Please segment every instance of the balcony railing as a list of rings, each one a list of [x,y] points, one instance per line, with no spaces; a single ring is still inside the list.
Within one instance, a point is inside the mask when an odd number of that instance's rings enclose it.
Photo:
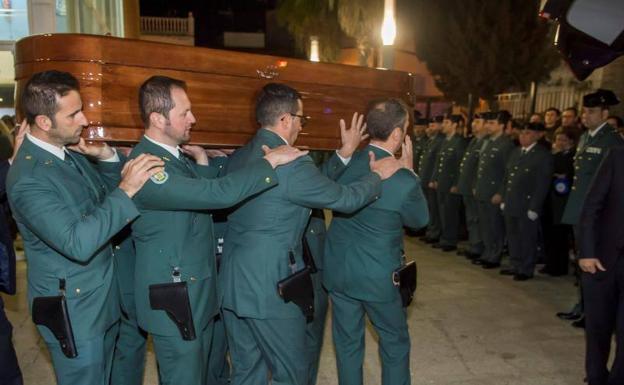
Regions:
[[[571,88],[549,89],[537,89],[535,112],[543,113],[548,107],[554,107],[560,110],[570,107],[580,108],[582,102],[582,98],[584,94],[588,93],[588,90],[579,90]],[[515,117],[529,118],[531,103],[531,99],[529,93],[505,93],[496,95],[499,109],[506,109]]]
[[[141,33],[147,35],[163,35],[186,36],[194,36],[194,19],[191,12],[187,18],[156,17],[141,17]]]

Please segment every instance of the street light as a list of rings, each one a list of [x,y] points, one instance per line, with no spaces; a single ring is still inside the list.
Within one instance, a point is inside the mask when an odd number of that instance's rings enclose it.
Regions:
[[[319,54],[319,40],[317,36],[311,36],[310,39],[310,56],[309,60],[314,62],[318,62],[320,61]]]
[[[384,16],[381,29],[381,35],[383,44],[382,47],[382,63],[381,67],[389,69],[392,69],[394,65],[394,51],[393,46],[396,35],[395,8],[395,0],[385,0],[384,7]]]

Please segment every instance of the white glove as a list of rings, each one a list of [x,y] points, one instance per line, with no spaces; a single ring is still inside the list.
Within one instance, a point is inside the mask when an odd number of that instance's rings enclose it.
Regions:
[[[500,205],[500,209],[503,210],[505,209],[505,203],[501,203]]]
[[[531,210],[528,210],[527,214],[528,218],[532,221],[536,221],[534,220],[538,219],[539,215],[535,212]]]

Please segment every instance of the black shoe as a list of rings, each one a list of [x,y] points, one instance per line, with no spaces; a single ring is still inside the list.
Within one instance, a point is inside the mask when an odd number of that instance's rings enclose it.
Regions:
[[[550,275],[551,273],[551,271],[545,267],[544,267],[540,269],[539,268],[538,273],[546,275]]]
[[[500,267],[500,263],[485,261],[484,260],[481,267],[484,269],[492,269]]]
[[[563,320],[569,320],[573,321],[574,320],[578,320],[582,317],[582,313],[574,311],[570,311],[572,312],[560,312],[556,313],[557,317]]]
[[[585,318],[583,317],[571,323],[572,326],[578,328],[585,328]]]
[[[515,270],[511,269],[501,269],[499,273],[500,275],[515,276],[517,274]]]
[[[519,274],[514,275],[514,278],[512,278],[516,281],[526,281],[533,278],[533,277],[528,275],[517,273]]]
[[[444,245],[446,246],[442,246],[441,249],[444,252],[450,252],[456,250],[457,248],[456,246],[448,245]]]
[[[444,247],[441,243],[437,242],[437,243],[432,244],[432,247],[436,249],[440,249]]]
[[[439,239],[438,238],[434,238],[426,237],[425,240],[425,242],[429,244],[433,244],[438,243]]]
[[[458,249],[456,253],[456,255],[461,256],[467,256],[467,255],[469,252],[465,249]]]
[[[425,235],[421,236],[419,238],[420,241],[427,242],[428,237]]]
[[[474,253],[470,252],[466,252],[465,257],[470,260],[475,260],[481,257],[481,254]]]
[[[486,262],[484,260],[480,259],[473,259],[472,262],[472,264],[477,265],[482,265]]]

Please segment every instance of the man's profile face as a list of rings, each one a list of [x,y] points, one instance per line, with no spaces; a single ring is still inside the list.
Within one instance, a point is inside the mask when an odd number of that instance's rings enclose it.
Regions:
[[[297,139],[299,134],[302,130],[302,125],[301,116],[303,116],[303,107],[301,99],[297,100],[298,107],[297,111],[294,115],[290,114],[290,125],[289,129],[290,137],[286,139],[288,139],[290,145],[294,145]]]
[[[582,123],[589,129],[593,130],[599,127],[606,119],[608,112],[607,110],[603,110],[602,107],[583,107],[583,112],[581,118]]]
[[[190,139],[191,129],[196,120],[191,111],[191,103],[186,93],[183,89],[176,87],[172,87],[171,91],[171,95],[174,106],[169,112],[169,115],[163,132],[176,143],[179,144],[187,143]]]
[[[82,111],[82,103],[80,95],[78,91],[73,90],[64,96],[56,98],[57,102],[57,111],[52,120],[52,126],[47,134],[54,143],[62,146],[78,143],[81,134],[84,127],[88,126],[88,122]]]
[[[472,131],[474,135],[479,135],[483,132],[484,124],[484,119],[479,118],[475,118],[472,122]]]

